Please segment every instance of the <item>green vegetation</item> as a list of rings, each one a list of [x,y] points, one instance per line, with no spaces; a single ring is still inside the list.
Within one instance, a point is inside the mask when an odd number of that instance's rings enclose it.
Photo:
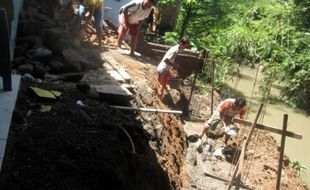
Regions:
[[[299,175],[306,170],[307,170],[307,167],[303,165],[300,161],[294,160],[295,161],[291,162],[291,165],[294,170],[296,170]]]
[[[233,65],[261,65],[263,68],[264,78],[260,88],[264,98],[268,97],[271,86],[280,83],[284,85],[281,91],[281,99],[290,105],[306,109],[310,107],[310,62],[310,0],[253,0],[249,1],[243,0],[185,0],[180,3],[181,7],[174,35],[176,37],[184,35],[190,36],[193,42],[192,46],[200,50],[206,48],[210,49],[209,60],[216,62],[216,85],[219,89],[223,88],[225,77],[234,72]],[[204,77],[210,76],[210,68],[206,67],[204,73],[200,79],[205,81]],[[162,0],[160,4],[172,3],[178,0]],[[171,34],[167,34],[167,39],[171,38]]]

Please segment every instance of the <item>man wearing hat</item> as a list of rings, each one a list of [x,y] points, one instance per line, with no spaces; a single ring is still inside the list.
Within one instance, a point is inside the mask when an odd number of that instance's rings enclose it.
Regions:
[[[138,33],[145,19],[148,18],[152,10],[152,7],[156,5],[157,1],[155,0],[133,0],[128,3],[122,6],[119,13],[119,18],[118,39],[118,46],[121,50],[121,46],[125,35],[129,30],[129,34],[131,37],[130,48],[130,55],[134,56],[134,53],[136,46],[138,38]]]

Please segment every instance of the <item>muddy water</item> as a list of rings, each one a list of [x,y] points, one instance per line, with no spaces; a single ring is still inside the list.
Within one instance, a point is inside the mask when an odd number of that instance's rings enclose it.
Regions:
[[[283,117],[284,114],[288,114],[288,130],[297,133],[302,134],[303,136],[302,140],[295,139],[288,137],[286,139],[285,150],[285,154],[289,156],[292,161],[297,160],[307,167],[308,169],[301,174],[306,184],[310,187],[310,155],[307,151],[310,143],[310,116],[307,116],[303,111],[296,109],[292,109],[280,103],[267,103],[266,109],[262,109],[264,110],[259,120],[259,123],[270,126],[282,129]],[[257,72],[258,73],[257,77],[259,81],[261,77],[261,73],[256,71],[258,69],[251,69],[247,67],[242,67],[240,71],[241,77],[239,81],[235,78],[232,78],[226,81],[227,85],[233,89],[233,90],[246,96],[249,104],[248,118],[253,121],[255,117],[261,100],[261,96],[258,92],[258,88],[259,82],[255,83],[253,83]],[[281,136],[276,134],[272,134],[277,140],[280,145]],[[272,94],[278,94],[278,90],[272,88]]]

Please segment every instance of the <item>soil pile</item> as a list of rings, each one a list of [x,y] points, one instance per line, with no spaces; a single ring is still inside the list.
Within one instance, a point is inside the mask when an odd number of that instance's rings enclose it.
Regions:
[[[39,83],[23,80],[18,99],[9,136],[3,168],[0,177],[0,185],[1,189],[101,189],[169,189],[169,182],[165,173],[157,162],[156,155],[148,145],[149,137],[141,127],[141,123],[135,119],[136,115],[128,113],[124,114],[110,107],[106,104],[90,97],[76,88],[75,85]],[[44,89],[55,90],[62,92],[61,98],[53,101],[37,98],[29,88],[29,86],[36,86]],[[42,105],[52,105],[52,110],[48,112],[39,111]],[[81,100],[87,107],[76,104],[77,100]],[[126,133],[128,133],[134,143],[133,148]]]

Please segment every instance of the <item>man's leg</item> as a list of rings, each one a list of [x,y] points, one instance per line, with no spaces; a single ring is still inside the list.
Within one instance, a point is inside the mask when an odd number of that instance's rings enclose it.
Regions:
[[[157,92],[158,90],[158,95],[161,96],[163,95],[164,85],[163,87],[164,84],[163,83],[164,73],[162,73],[158,72],[158,86],[157,90],[158,88]]]
[[[215,129],[221,120],[220,119],[220,115],[219,111],[215,110],[211,117],[209,118],[207,122],[205,122],[204,126],[200,135],[199,136],[201,139],[205,133],[211,128],[213,130]]]
[[[165,80],[165,88],[168,92],[169,91],[171,90],[170,85],[170,83],[172,76],[170,71],[166,71],[168,72],[165,74],[164,82]]]
[[[103,47],[102,46],[102,30],[103,20],[102,22],[103,18],[103,10],[102,12],[103,7],[102,7],[98,9],[95,9],[94,13],[94,17],[96,30],[98,42],[99,48]]]
[[[132,23],[129,27],[129,34],[131,35],[131,39],[130,42],[131,40],[130,48],[131,46],[130,55],[134,56],[134,53],[135,51],[138,38],[138,24],[134,24],[133,26]]]
[[[134,53],[135,51],[138,38],[138,35],[136,34],[134,35],[132,35],[131,38],[131,46],[130,55],[134,56],[135,54]]]
[[[127,26],[125,26],[125,18],[123,14],[120,14],[119,17],[119,22],[118,35],[117,44],[120,49],[122,44],[122,43],[125,35],[127,31]]]

